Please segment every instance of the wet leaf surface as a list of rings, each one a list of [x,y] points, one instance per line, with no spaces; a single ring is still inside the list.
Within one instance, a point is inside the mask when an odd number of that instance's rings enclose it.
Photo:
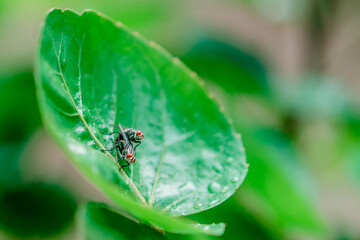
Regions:
[[[80,15],[69,10],[63,11],[55,9],[49,12],[43,26],[36,66],[36,75],[38,95],[44,123],[50,133],[67,153],[76,166],[116,202],[118,196],[125,194],[136,199],[144,204],[175,216],[195,213],[217,205],[232,195],[241,184],[247,172],[244,151],[241,141],[214,100],[201,85],[201,81],[176,58],[172,58],[167,52],[153,42],[148,42],[136,33],[130,31],[120,23],[116,23],[93,11],[86,11]],[[116,166],[114,155],[101,151],[112,146],[111,138],[103,135],[104,132],[112,132],[114,123],[120,123],[124,126],[140,129],[145,133],[145,139],[137,151],[137,162],[127,169],[119,171]]]

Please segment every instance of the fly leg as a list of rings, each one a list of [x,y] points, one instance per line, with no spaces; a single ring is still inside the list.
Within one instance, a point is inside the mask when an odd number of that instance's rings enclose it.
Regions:
[[[134,140],[131,142],[137,143],[134,148],[134,152],[135,151],[137,147],[141,144],[141,141],[135,140]]]
[[[115,162],[119,163],[120,161],[121,160],[125,160],[125,155],[121,154],[120,150],[119,152],[120,158]],[[121,165],[119,169],[119,170],[123,168],[124,167],[128,167],[130,165],[127,161],[125,165]]]
[[[128,167],[130,165],[127,161],[126,164],[127,165],[122,165],[119,169],[119,170],[123,168],[124,167]]]
[[[113,140],[112,140],[115,145],[111,148],[110,149],[106,149],[102,150],[103,152],[106,151],[112,151],[116,148],[119,147],[119,144],[117,143]],[[110,135],[116,134],[120,134],[120,132],[114,131],[116,132],[106,133],[100,133],[103,135],[112,136]]]
[[[115,144],[112,148],[108,149],[102,149],[101,151],[105,152],[106,151],[112,151],[118,147],[120,146],[117,144]]]

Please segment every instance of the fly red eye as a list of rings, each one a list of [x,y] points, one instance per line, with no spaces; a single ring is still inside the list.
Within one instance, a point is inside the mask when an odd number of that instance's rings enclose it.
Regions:
[[[133,163],[137,162],[136,161],[136,157],[135,157],[132,162]]]
[[[137,131],[136,134],[138,136],[142,134],[142,132],[141,131]]]
[[[129,153],[126,155],[126,158],[132,158],[133,156],[133,154]]]

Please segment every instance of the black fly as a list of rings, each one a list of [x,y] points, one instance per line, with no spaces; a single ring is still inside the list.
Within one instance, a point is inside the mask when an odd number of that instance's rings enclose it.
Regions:
[[[106,151],[111,151],[115,149],[116,149],[118,154],[120,157],[117,161],[118,163],[121,159],[126,161],[126,165],[122,165],[120,168],[128,166],[136,161],[135,152],[136,154],[136,148],[141,144],[141,140],[144,138],[144,134],[140,131],[132,128],[127,128],[123,129],[121,125],[119,123],[118,126],[113,126],[119,128],[118,130],[108,134],[104,134],[104,135],[108,135],[117,134],[117,135],[114,142],[114,146]],[[135,146],[132,144],[136,144]]]

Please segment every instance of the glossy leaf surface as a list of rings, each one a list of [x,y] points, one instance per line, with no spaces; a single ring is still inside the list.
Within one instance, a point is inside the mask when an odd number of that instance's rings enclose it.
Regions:
[[[173,215],[185,215],[201,211],[217,205],[232,195],[242,182],[247,172],[242,143],[213,99],[208,96],[197,77],[178,60],[173,58],[153,42],[148,42],[119,23],[115,23],[107,18],[93,11],[85,11],[81,16],[71,11],[52,10],[48,14],[43,26],[36,66],[36,76],[39,100],[45,125],[51,134],[66,152],[80,170],[116,202],[116,198],[124,193],[119,187],[121,186],[129,196],[134,196],[145,205],[152,206]],[[114,123],[120,123],[124,126],[140,129],[145,133],[145,139],[137,151],[137,162],[128,169],[119,172],[114,162],[115,158],[102,150],[112,146],[111,138],[103,135],[104,132],[112,132]]]
[[[204,224],[199,224],[188,219],[184,218],[176,218],[168,216],[157,211],[149,208],[126,197],[124,193],[115,186],[110,184],[100,176],[91,174],[91,173],[84,172],[86,176],[88,176],[91,181],[96,182],[98,187],[118,205],[127,210],[131,215],[145,223],[152,226],[156,226],[164,231],[179,234],[199,234],[206,233],[204,234],[219,236],[223,234],[225,229],[225,223],[212,224],[208,225]]]

